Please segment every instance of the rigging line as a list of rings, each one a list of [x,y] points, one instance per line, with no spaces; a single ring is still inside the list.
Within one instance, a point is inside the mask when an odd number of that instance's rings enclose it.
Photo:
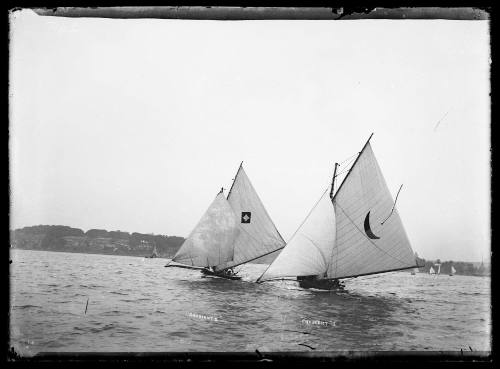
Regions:
[[[327,192],[329,189],[329,185],[325,190],[321,196],[310,211],[306,217],[299,226],[293,234],[289,240],[288,244],[293,238],[298,231],[309,217],[313,211],[319,203],[323,197]],[[257,280],[256,282],[260,282],[259,281],[264,275],[272,264],[272,262]],[[286,246],[287,245],[283,246],[286,247]]]
[[[346,167],[340,171],[336,174],[336,177],[341,175],[342,174],[346,172],[350,169],[350,167]]]
[[[394,203],[394,204],[390,213],[385,220],[381,222],[381,224],[382,226],[392,214],[395,208],[397,200],[399,193],[402,188],[403,184],[402,184],[399,189],[396,196]]]
[[[344,210],[339,204],[337,200],[336,204],[342,211],[344,214],[351,222],[362,235],[374,246],[378,249],[392,258],[398,261],[404,265],[406,264],[405,262],[401,260],[390,254],[376,245],[371,239],[367,237],[365,233],[361,231],[357,225],[355,223],[347,214]]]
[[[354,162],[355,158],[352,158],[349,162],[343,165],[339,165],[339,170],[342,166],[342,168],[339,173],[339,174],[343,172],[344,172],[350,168],[352,163]]]
[[[346,159],[340,162],[339,165],[340,165],[345,162],[352,158],[353,158],[359,153],[356,153]]]

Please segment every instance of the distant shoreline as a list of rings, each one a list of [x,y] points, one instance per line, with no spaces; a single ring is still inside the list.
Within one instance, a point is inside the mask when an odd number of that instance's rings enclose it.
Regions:
[[[23,249],[27,250],[64,252],[86,254],[130,256],[148,258],[154,255],[159,258],[172,259],[186,239],[182,237],[139,233],[135,232],[131,233],[122,231],[109,231],[102,229],[91,229],[85,232],[81,229],[60,225],[37,225],[10,231],[10,245],[12,249]],[[416,264],[420,266],[419,273],[428,273],[432,267],[437,272],[436,264],[440,264],[440,274],[450,274],[452,265],[456,271],[456,275],[487,276],[491,274],[491,264],[455,261],[427,260],[416,255]],[[280,252],[276,252],[255,260],[254,264],[270,264]]]
[[[11,247],[10,250],[15,250],[32,251],[43,252],[64,253],[69,253],[84,254],[93,255],[114,256],[124,256],[150,259],[150,257],[138,255],[122,254],[101,253],[93,252],[84,252],[72,250],[47,250],[41,249],[19,248],[15,248]],[[162,259],[169,260],[172,258],[167,257],[159,256],[151,259]]]

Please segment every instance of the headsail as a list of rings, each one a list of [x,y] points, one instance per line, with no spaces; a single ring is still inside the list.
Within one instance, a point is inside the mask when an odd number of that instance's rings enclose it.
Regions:
[[[309,215],[295,233],[286,246],[258,280],[266,280],[278,278],[314,275],[323,274],[327,269],[331,258],[331,254],[335,240],[335,212],[327,189],[318,202],[311,211]]]
[[[240,165],[227,199],[228,202],[236,216],[236,222],[239,233],[234,242],[234,258],[224,264],[217,267],[218,270],[228,268],[251,261],[263,256],[279,250],[283,248],[285,243],[267,212],[264,206],[244,170],[241,164]]]
[[[232,260],[233,258],[233,244],[239,233],[234,212],[221,191],[217,196],[196,226],[173,258],[172,261],[184,264],[201,267],[208,267],[217,266]]]
[[[333,260],[328,270],[328,278],[342,278],[358,276],[416,267],[415,257],[393,200],[368,141],[333,198],[336,217],[336,239]]]
[[[435,274],[435,272],[432,266],[431,266],[429,270],[429,274]]]

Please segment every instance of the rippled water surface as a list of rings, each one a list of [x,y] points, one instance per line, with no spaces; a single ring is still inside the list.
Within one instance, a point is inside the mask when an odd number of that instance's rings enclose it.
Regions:
[[[347,295],[301,289],[293,282],[253,283],[267,266],[251,264],[240,267],[241,282],[214,278],[202,278],[199,271],[163,267],[168,260],[132,257],[21,250],[12,250],[10,275],[11,295],[10,325],[11,345],[20,353],[26,356],[49,351],[255,351],[291,351],[326,350],[461,350],[490,350],[490,277],[482,277],[417,274],[413,276],[408,272],[389,273],[346,281]]]

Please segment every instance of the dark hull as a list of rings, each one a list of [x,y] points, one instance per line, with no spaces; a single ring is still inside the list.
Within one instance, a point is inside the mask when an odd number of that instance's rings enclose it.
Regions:
[[[233,275],[229,275],[222,273],[217,273],[207,269],[202,269],[201,271],[204,275],[217,277],[226,279],[235,280],[241,280],[241,277]]]
[[[343,284],[337,280],[323,279],[309,279],[303,278],[305,279],[298,279],[299,286],[303,288],[312,288],[317,289],[326,290],[345,291]]]

